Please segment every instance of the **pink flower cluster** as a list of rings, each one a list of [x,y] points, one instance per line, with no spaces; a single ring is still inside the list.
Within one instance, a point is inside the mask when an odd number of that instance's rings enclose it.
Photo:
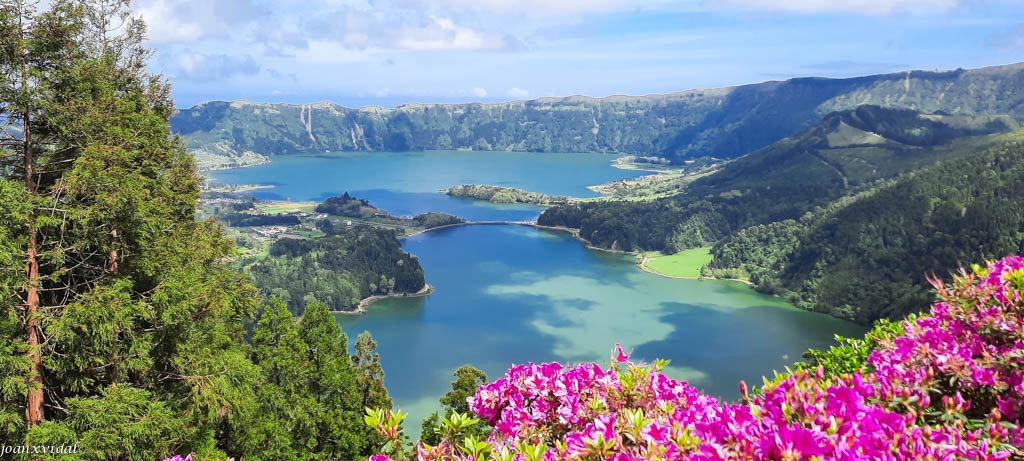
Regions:
[[[722,403],[683,382],[662,375],[660,362],[653,367],[633,363],[617,344],[609,370],[589,362],[571,367],[553,363],[512,366],[501,379],[481,387],[468,401],[473,412],[495,428],[488,441],[475,443],[451,432],[437,447],[417,443],[418,460],[448,460],[547,461],[584,459],[645,460],[729,460],[752,459],[797,460],[1000,460],[1024,455],[1024,432],[1021,428],[1024,398],[1024,258],[1010,257],[958,277],[953,287],[935,284],[943,301],[935,305],[930,314],[904,324],[905,335],[883,342],[868,360],[866,372],[825,378],[822,370],[793,372],[768,383],[752,397],[741,382],[742,402]],[[389,460],[378,454],[371,461]]]

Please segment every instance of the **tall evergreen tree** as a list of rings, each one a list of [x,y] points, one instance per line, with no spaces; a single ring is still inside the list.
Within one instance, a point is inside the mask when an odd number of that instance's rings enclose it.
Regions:
[[[365,425],[362,420],[363,409],[357,396],[356,373],[349,358],[347,338],[325,304],[315,301],[308,305],[298,325],[299,335],[307,346],[306,360],[309,365],[306,383],[316,405],[316,425],[313,452],[318,455],[315,459],[358,459],[366,440],[360,440],[359,433]]]
[[[380,357],[375,351],[377,344],[368,331],[364,331],[357,338],[355,346],[355,352],[352,356],[352,362],[356,369],[356,378],[358,390],[357,397],[361,402],[361,408],[377,409],[382,408],[392,408],[393,402],[384,384],[384,372],[380,362]],[[370,446],[379,446],[387,442],[385,438],[367,426],[361,428],[360,437],[367,441]],[[373,454],[364,452],[363,455],[369,455]]]
[[[86,459],[154,459],[176,451],[216,455],[220,425],[237,410],[252,404],[251,391],[261,378],[238,339],[243,336],[241,319],[252,314],[258,299],[252,287],[224,262],[234,251],[215,223],[195,221],[199,182],[192,159],[169,131],[168,120],[173,110],[167,83],[144,69],[150,53],[143,45],[145,26],[130,14],[127,0],[53,0],[43,12],[26,0],[1,0],[0,5],[0,122],[4,127],[0,147],[0,226],[0,332],[4,340],[0,350],[0,440],[7,444],[77,443]]]
[[[471,365],[464,365],[456,370],[452,375],[457,379],[451,383],[451,390],[439,399],[443,407],[442,414],[444,418],[450,418],[454,412],[466,415],[470,413],[468,398],[474,396],[478,388],[487,383],[487,374]],[[423,420],[420,441],[432,445],[439,443],[442,438],[441,416],[436,411]],[[467,434],[475,436],[478,440],[485,440],[491,430],[482,423],[469,428]]]
[[[286,460],[298,460],[311,459],[316,443],[316,431],[315,418],[317,414],[316,401],[308,391],[307,380],[309,363],[306,359],[310,349],[299,335],[295,319],[283,301],[275,299],[266,308],[253,333],[252,359],[262,371],[266,381],[257,391],[258,409],[240,428],[236,438],[245,452],[252,453],[251,459]]]

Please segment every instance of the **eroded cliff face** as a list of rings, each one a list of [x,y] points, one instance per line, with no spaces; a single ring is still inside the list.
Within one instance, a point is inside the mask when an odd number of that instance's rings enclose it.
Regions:
[[[606,152],[667,158],[676,163],[705,157],[734,158],[768,145],[817,122],[828,113],[867,104],[953,114],[1005,114],[1024,119],[1024,64],[934,73],[918,71],[847,79],[804,78],[711,90],[693,90],[663,95],[593,98],[578,96],[487,104],[407,104],[394,109],[371,106],[353,109],[325,102],[308,105],[268,104],[245,102],[208,102],[183,110],[172,119],[172,128],[185,139],[192,151],[213,156],[242,157],[243,153],[278,155],[332,151],[462,149],[555,152]]]

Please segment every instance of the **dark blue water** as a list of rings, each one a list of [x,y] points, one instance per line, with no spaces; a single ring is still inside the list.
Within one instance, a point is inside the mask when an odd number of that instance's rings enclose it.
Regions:
[[[494,205],[466,199],[449,197],[437,191],[461,184],[484,184],[511,187],[553,195],[584,197],[597,196],[586,187],[650,173],[640,171],[619,169],[612,166],[614,156],[603,154],[569,154],[447,151],[423,152],[352,152],[302,156],[275,156],[270,164],[246,168],[211,172],[211,178],[220,183],[273,185],[273,189],[263,189],[253,192],[258,198],[272,200],[317,201],[346,192],[369,201],[375,206],[396,215],[407,216],[430,211],[442,211],[474,221],[505,220],[532,220],[543,208],[529,205]]]

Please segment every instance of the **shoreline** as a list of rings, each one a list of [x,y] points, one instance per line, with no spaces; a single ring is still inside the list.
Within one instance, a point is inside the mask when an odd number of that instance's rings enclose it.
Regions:
[[[648,267],[645,263],[651,258],[644,256],[637,255],[638,259],[642,259],[636,265],[637,268],[647,273],[671,279],[688,280],[696,280],[701,281],[705,280],[730,281],[742,283],[751,287],[755,286],[751,281],[731,278],[706,277],[702,276],[697,277],[675,276],[662,273]]]
[[[413,293],[400,293],[385,295],[375,295],[362,299],[356,309],[351,311],[331,311],[331,314],[354,315],[361,315],[365,314],[370,306],[377,301],[384,299],[407,298],[423,297],[432,294],[436,291],[435,287],[428,283],[425,283],[423,288],[417,292]]]
[[[628,251],[602,248],[594,245],[588,240],[579,235],[579,230],[562,226],[547,226],[534,223],[530,226],[540,229],[568,233],[575,239],[584,245],[586,249],[615,254],[632,255],[637,255],[637,253],[633,251]]]

